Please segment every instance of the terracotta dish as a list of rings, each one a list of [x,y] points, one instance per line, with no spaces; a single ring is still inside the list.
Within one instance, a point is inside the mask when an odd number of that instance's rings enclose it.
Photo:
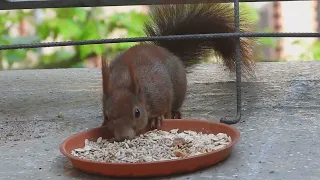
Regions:
[[[209,153],[176,160],[171,160],[147,163],[107,163],[90,161],[77,158],[71,155],[72,149],[83,147],[85,139],[95,141],[98,137],[107,138],[112,138],[111,134],[107,131],[105,127],[100,127],[76,134],[67,139],[60,145],[60,152],[70,159],[74,167],[88,173],[104,175],[108,176],[121,177],[163,176],[168,175],[190,172],[207,167],[208,167],[223,161],[230,155],[232,148],[240,139],[240,134],[238,130],[231,126],[220,123],[201,120],[168,119],[164,121],[162,129],[167,131],[172,129],[187,130],[192,130],[197,132],[210,133],[225,133],[232,137],[232,142],[224,148]]]

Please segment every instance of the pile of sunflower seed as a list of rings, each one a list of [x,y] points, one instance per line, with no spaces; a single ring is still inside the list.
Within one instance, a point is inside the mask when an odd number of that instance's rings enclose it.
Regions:
[[[178,129],[174,129],[170,131],[153,130],[139,136],[131,140],[125,140],[121,142],[117,142],[113,140],[107,140],[100,137],[95,141],[90,141],[85,139],[85,147],[72,150],[71,154],[76,157],[88,160],[103,162],[120,163],[154,162],[155,161],[171,160],[188,157],[210,152],[216,150],[223,148],[232,142],[231,137],[224,133],[210,134],[199,133],[192,131],[188,131],[178,132]]]

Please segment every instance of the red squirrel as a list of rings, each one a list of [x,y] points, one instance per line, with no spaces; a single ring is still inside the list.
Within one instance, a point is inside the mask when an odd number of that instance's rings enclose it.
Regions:
[[[149,43],[143,43],[136,45],[121,53],[108,65],[102,57],[103,99],[103,110],[104,120],[101,126],[107,126],[110,131],[114,134],[115,139],[119,141],[134,138],[138,133],[149,125],[153,128],[160,128],[163,120],[173,118],[177,115],[181,115],[179,110],[184,102],[187,87],[186,68],[199,62],[206,58],[213,52],[218,57],[222,58],[224,65],[231,71],[235,71],[235,38],[220,38],[210,39],[206,39],[168,40],[170,41],[161,40]],[[228,4],[223,4],[210,3],[206,4],[178,5],[163,5],[151,7],[150,16],[150,20],[145,23],[144,30],[147,36],[183,35],[190,34],[227,33],[235,32],[234,21],[234,11],[232,5]],[[253,46],[253,41],[249,38],[245,39],[241,39],[241,56],[244,69],[250,69],[252,62],[252,57],[251,53]],[[248,20],[241,15],[240,23],[241,31],[249,29]]]

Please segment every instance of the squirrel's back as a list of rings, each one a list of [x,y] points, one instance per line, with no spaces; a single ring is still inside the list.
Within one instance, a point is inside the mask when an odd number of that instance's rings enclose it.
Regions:
[[[120,87],[124,87],[129,86],[130,78],[128,70],[128,64],[131,64],[141,83],[148,83],[143,79],[149,79],[151,75],[155,75],[158,73],[163,73],[172,74],[175,69],[179,66],[184,69],[182,62],[170,52],[162,47],[151,44],[140,44],[136,45],[121,53],[111,62],[110,67],[110,75],[111,81],[115,80],[115,84],[114,88]],[[159,79],[156,77],[150,78],[156,81]]]
[[[146,98],[153,111],[157,111],[157,108],[162,109],[161,104],[164,97],[171,95],[170,99],[172,100],[172,107],[176,109],[180,108],[182,104],[182,101],[176,101],[176,99],[184,99],[186,90],[186,79],[185,68],[180,59],[164,48],[153,44],[139,44],[128,49],[117,56],[110,64],[110,82],[112,82],[113,89],[122,88],[128,88],[130,85],[130,75],[128,69],[128,64],[130,64],[139,80],[140,87],[145,91]]]

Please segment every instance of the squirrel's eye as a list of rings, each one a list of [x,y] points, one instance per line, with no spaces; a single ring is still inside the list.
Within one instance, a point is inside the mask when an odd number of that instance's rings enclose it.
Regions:
[[[135,110],[135,118],[139,118],[140,116],[140,111],[137,107]]]

